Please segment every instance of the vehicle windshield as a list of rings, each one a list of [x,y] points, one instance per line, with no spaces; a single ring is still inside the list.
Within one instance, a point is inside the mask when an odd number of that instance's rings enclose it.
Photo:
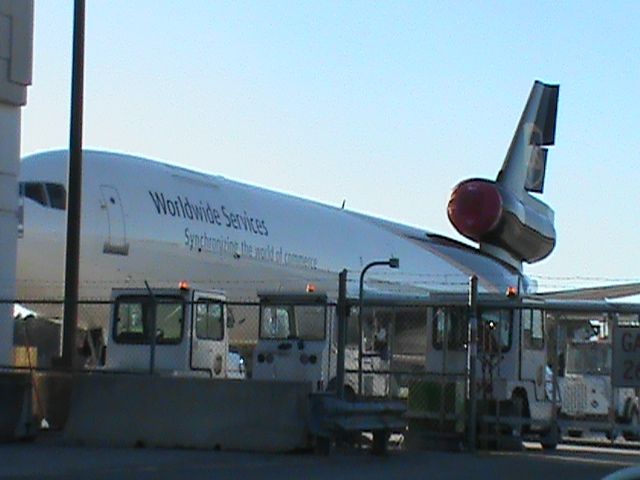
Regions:
[[[325,336],[325,325],[326,307],[317,305],[308,306],[306,305],[268,305],[262,307],[262,312],[260,322],[260,339],[291,339],[316,340],[324,340]]]
[[[116,343],[131,344],[150,344],[152,338],[151,334],[154,316],[155,318],[155,343],[160,344],[174,344],[179,343],[182,337],[184,313],[184,301],[179,297],[161,296],[154,299],[147,296],[125,296],[117,299],[114,311],[114,320],[113,337]]]
[[[611,345],[607,343],[594,343],[571,344],[567,346],[566,361],[566,373],[572,374],[610,375],[611,371],[612,354]]]
[[[489,309],[480,312],[480,318],[478,324],[478,346],[483,353],[488,354],[493,354],[508,351],[511,345],[511,311],[503,309],[499,310]]]

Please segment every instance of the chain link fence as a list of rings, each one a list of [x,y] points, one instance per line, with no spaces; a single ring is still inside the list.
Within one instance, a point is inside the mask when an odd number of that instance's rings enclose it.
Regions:
[[[373,397],[382,395],[406,401],[410,429],[428,439],[452,438],[464,442],[470,421],[469,402],[472,385],[476,390],[478,445],[484,447],[510,444],[508,438],[536,438],[546,448],[555,448],[558,442],[580,437],[596,441],[603,436],[611,441],[640,441],[640,390],[635,386],[616,386],[612,376],[616,368],[634,384],[640,383],[640,360],[629,359],[623,364],[613,362],[617,350],[640,351],[640,342],[636,345],[640,324],[640,305],[618,305],[605,302],[544,302],[540,299],[529,302],[503,300],[480,303],[476,325],[477,342],[474,352],[476,370],[475,383],[470,379],[470,308],[463,304],[434,301],[422,306],[391,305],[366,308],[363,314],[363,356],[372,360],[364,363],[360,376],[372,379],[359,390],[363,396]],[[611,342],[616,329],[624,343]],[[386,336],[387,343],[378,342]]]
[[[464,441],[470,423],[470,389],[477,389],[478,445],[490,445],[500,435],[521,437],[534,434],[551,448],[555,447],[551,432],[566,438],[605,436],[611,440],[633,442],[640,439],[640,403],[636,386],[615,387],[612,377],[616,345],[612,341],[615,330],[640,328],[640,306],[617,307],[613,304],[568,302],[551,304],[502,299],[493,303],[480,301],[476,325],[476,382],[470,378],[470,311],[465,299],[454,301],[434,299],[420,303],[391,301],[366,303],[361,313],[353,300],[348,309],[345,352],[345,397],[350,400],[370,401],[390,399],[406,403],[409,433],[419,432],[421,438],[444,437]],[[336,305],[328,301],[322,308],[324,331],[319,335],[310,328],[312,314],[294,311],[308,327],[290,327],[282,334],[284,315],[272,309],[268,318],[258,302],[228,302],[216,297],[183,301],[166,293],[142,298],[122,297],[116,302],[79,302],[74,371],[109,371],[143,374],[183,374],[239,380],[255,378],[312,382],[315,391],[335,390],[338,354]],[[60,393],[43,377],[56,369],[61,350],[62,326],[62,302],[40,301],[14,307],[12,361],[2,368],[32,369],[36,374],[35,404],[40,416],[45,416]],[[149,309],[155,309],[155,325],[149,322]],[[635,367],[626,367],[635,380],[639,380]],[[267,340],[273,342],[268,349],[259,350]],[[256,375],[256,366],[264,373]]]
[[[147,312],[153,300],[156,311],[156,326],[155,345],[159,352],[162,347],[173,348],[184,340],[191,339],[188,343],[194,348],[193,341],[206,340],[218,343],[212,347],[218,349],[227,346],[230,352],[244,357],[248,366],[258,335],[258,304],[254,302],[225,302],[183,301],[177,297],[172,298],[165,295],[154,298],[121,298],[117,302],[103,301],[83,301],[78,304],[78,322],[73,370],[103,368],[108,362],[108,351],[130,346],[122,355],[126,358],[120,359],[121,369],[111,362],[112,370],[129,371],[142,371],[140,357],[149,357],[152,341],[150,316]],[[44,371],[55,368],[62,351],[62,325],[63,305],[62,301],[40,301],[23,304],[14,303],[13,336],[11,362],[1,368],[31,368]],[[181,369],[178,365],[171,370]],[[176,359],[176,365],[182,363]]]

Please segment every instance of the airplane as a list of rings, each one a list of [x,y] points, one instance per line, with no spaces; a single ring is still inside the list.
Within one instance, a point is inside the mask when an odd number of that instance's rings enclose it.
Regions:
[[[447,208],[449,219],[460,233],[480,246],[474,247],[429,231],[249,185],[186,168],[126,154],[88,150],[83,152],[83,171],[80,262],[80,299],[108,299],[112,288],[144,286],[145,281],[156,288],[174,286],[185,279],[202,286],[224,290],[230,300],[255,300],[258,290],[301,291],[311,283],[320,291],[337,293],[337,273],[346,267],[350,272],[349,290],[354,295],[358,273],[371,261],[399,258],[400,269],[372,268],[366,279],[366,291],[408,295],[427,295],[431,292],[466,292],[470,275],[478,275],[480,292],[502,292],[514,286],[520,294],[532,293],[536,285],[523,272],[522,264],[536,262],[551,254],[556,242],[553,210],[535,195],[543,192],[548,147],[554,144],[559,86],[535,82],[496,180],[472,179],[463,181],[454,188]],[[20,299],[61,299],[63,291],[68,150],[32,154],[21,161],[17,288]],[[99,320],[79,318],[80,322],[90,326]]]

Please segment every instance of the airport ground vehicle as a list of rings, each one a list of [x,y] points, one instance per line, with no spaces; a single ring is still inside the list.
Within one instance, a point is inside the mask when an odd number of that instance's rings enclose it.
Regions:
[[[403,414],[406,409],[406,404],[385,398],[389,393],[389,376],[379,372],[388,369],[389,362],[386,331],[378,327],[374,336],[375,351],[362,349],[349,341],[349,326],[356,323],[345,318],[344,373],[344,391],[340,392],[337,378],[339,351],[337,305],[329,302],[326,294],[260,293],[260,311],[259,338],[254,353],[253,378],[262,380],[306,382],[311,385],[310,431],[314,437],[318,452],[329,453],[333,439],[349,442],[360,442],[362,432],[369,432],[372,436],[372,451],[377,454],[385,453],[390,434],[405,432],[406,424]],[[362,318],[363,322],[372,326],[376,325],[375,311],[368,319]],[[366,339],[356,334],[356,339]]]
[[[281,381],[294,380],[311,382],[314,393],[335,389],[337,365],[337,319],[335,303],[329,302],[326,294],[306,293],[260,293],[260,316],[259,337],[253,356],[253,378]],[[382,397],[389,393],[389,376],[374,373],[388,368],[387,339],[382,327],[376,329],[377,343],[365,341],[362,362],[362,390],[359,389],[358,375],[353,373],[358,367],[358,334],[356,322],[350,321],[345,350],[345,370],[349,372],[345,376],[345,397],[353,399],[358,392],[369,397]],[[370,315],[362,321],[369,326],[376,319]],[[370,331],[366,338],[375,333]]]
[[[585,431],[604,431],[611,436],[615,436],[611,428],[611,422],[631,426],[630,430],[621,430],[625,440],[638,440],[639,412],[639,403],[636,388],[613,388],[611,380],[612,356],[612,346],[609,339],[596,338],[571,340],[566,347],[564,373],[558,380],[561,400],[561,417],[568,420],[567,431],[570,436],[582,436]]]
[[[114,289],[112,293],[112,307],[106,345],[105,370],[149,371],[182,375],[204,376],[214,378],[244,378],[244,360],[236,353],[230,355],[228,346],[226,297],[222,292],[195,289],[183,284],[180,288],[151,290],[147,289]]]
[[[544,302],[539,299],[523,297],[509,298],[493,296],[482,296],[478,301],[476,373],[477,395],[480,415],[499,416],[503,424],[510,425],[509,430],[519,435],[525,432],[538,434],[544,448],[555,448],[558,438],[554,412],[554,388],[548,365],[549,360],[545,334]],[[449,407],[450,413],[457,416],[457,423],[452,428],[462,429],[461,418],[464,405],[468,367],[468,347],[469,343],[466,299],[456,295],[448,298],[434,299],[435,304],[427,308],[427,336],[426,371],[429,378],[422,386],[423,390],[435,390],[450,396]],[[423,415],[439,415],[437,411],[425,411]]]
[[[486,417],[501,417],[499,424],[513,425],[514,433],[537,434],[544,448],[555,448],[561,433],[574,427],[611,432],[622,432],[629,440],[637,437],[638,404],[634,389],[619,389],[615,394],[611,387],[611,343],[602,339],[565,342],[567,333],[575,330],[577,318],[602,318],[615,325],[638,324],[639,305],[599,301],[552,299],[541,297],[526,297],[500,298],[482,295],[478,298],[476,377],[479,405],[489,413]],[[463,300],[453,295],[450,299],[432,297],[433,304],[428,307],[426,370],[434,377],[424,387],[438,390],[451,397],[448,403],[454,407],[459,420],[464,403],[469,357],[468,311]],[[570,415],[586,415],[588,402],[592,411],[604,414],[597,422],[572,423],[565,420]],[[585,374],[590,368],[598,374],[590,377]],[[573,372],[561,378],[565,363],[567,372]]]

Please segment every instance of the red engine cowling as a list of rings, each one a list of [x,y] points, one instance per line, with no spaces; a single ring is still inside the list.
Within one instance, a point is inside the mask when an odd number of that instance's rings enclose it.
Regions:
[[[449,219],[458,232],[466,237],[482,244],[489,244],[503,249],[518,261],[535,262],[549,255],[555,246],[555,231],[553,223],[553,211],[545,204],[523,191],[521,197],[493,181],[481,179],[470,179],[460,183],[454,188],[448,203],[447,211]]]
[[[484,180],[467,180],[457,185],[452,192],[448,205],[447,211],[449,219],[458,232],[470,239],[480,242],[482,238],[497,227],[502,216],[503,210],[503,202],[502,197],[495,183]]]

